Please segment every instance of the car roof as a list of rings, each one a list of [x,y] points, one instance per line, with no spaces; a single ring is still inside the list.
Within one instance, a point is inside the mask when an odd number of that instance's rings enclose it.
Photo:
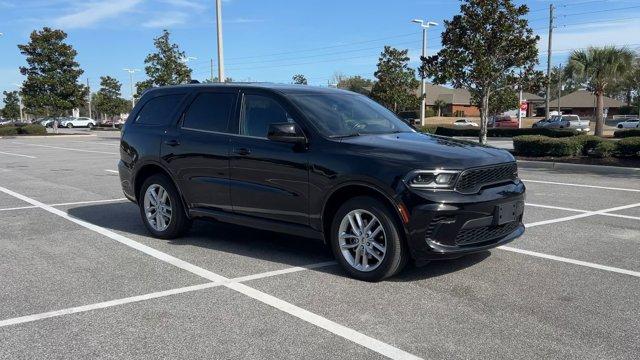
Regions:
[[[305,85],[285,84],[246,82],[248,83],[238,82],[232,82],[230,83],[214,83],[192,84],[176,85],[150,88],[147,92],[172,92],[178,90],[192,91],[196,89],[202,90],[205,89],[258,89],[274,91],[285,95],[290,94],[355,94],[355,93],[341,89],[325,87],[320,87]]]

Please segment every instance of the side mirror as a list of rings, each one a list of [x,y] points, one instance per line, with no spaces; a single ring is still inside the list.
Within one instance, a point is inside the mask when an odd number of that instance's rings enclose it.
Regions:
[[[306,138],[301,130],[296,123],[273,123],[269,125],[267,137],[269,140],[281,142],[292,143],[306,143]]]

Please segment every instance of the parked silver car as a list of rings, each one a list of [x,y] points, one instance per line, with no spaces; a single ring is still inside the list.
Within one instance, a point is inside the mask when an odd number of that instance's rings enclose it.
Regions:
[[[578,115],[559,115],[555,116],[552,116],[550,120],[543,125],[545,128],[558,129],[570,129],[582,132],[586,132],[590,131],[590,122],[587,120],[581,120]]]

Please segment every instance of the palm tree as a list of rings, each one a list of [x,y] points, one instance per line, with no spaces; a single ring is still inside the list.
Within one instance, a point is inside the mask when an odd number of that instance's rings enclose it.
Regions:
[[[441,115],[441,110],[447,107],[448,105],[449,104],[445,101],[440,99],[436,99],[438,100],[435,100],[433,106],[437,111],[437,116],[440,117]]]
[[[624,77],[631,69],[634,56],[633,52],[626,48],[618,48],[611,46],[597,48],[595,47],[590,47],[585,50],[576,50],[570,55],[567,72],[575,79],[587,84],[596,97],[596,122],[595,135],[599,136],[603,135],[604,122],[603,113],[603,102],[605,89],[612,84]]]

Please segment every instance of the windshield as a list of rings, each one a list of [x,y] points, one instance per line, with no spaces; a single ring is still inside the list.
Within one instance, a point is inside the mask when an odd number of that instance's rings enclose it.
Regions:
[[[382,106],[362,95],[352,94],[290,94],[290,98],[303,111],[325,136],[334,137],[354,136],[368,134],[377,134],[407,132],[413,132],[412,128],[403,122],[394,114]]]

